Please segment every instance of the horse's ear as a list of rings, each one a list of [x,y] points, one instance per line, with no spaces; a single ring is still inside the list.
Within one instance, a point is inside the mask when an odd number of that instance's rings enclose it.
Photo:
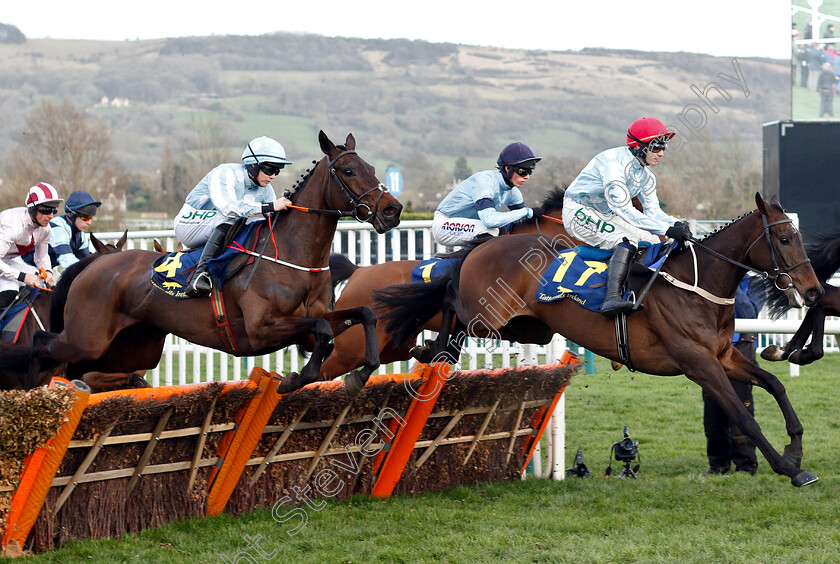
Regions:
[[[162,245],[161,245],[157,239],[153,239],[153,246],[155,251],[162,254],[166,254],[165,250]]]
[[[756,192],[755,197],[756,207],[763,215],[767,215],[767,205],[765,201],[759,192]]]
[[[94,248],[99,254],[105,254],[108,252],[107,247],[104,243],[97,239],[92,232],[90,235],[90,240],[91,244]]]
[[[321,129],[318,136],[319,140],[320,147],[322,151],[325,155],[329,155],[333,154],[337,151],[336,147],[333,143]]]
[[[778,196],[774,194],[771,198],[770,202],[772,206],[777,207],[780,211],[784,212],[786,211],[782,205]]]
[[[356,149],[355,148],[355,139],[351,132],[349,133],[346,139],[345,144],[346,149],[351,151]]]
[[[117,249],[122,250],[127,241],[127,229],[126,229],[121,237],[117,242],[115,246],[116,246]]]

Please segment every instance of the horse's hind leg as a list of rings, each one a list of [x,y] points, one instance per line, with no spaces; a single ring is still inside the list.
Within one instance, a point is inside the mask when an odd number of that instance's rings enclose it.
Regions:
[[[376,328],[377,318],[371,309],[365,306],[330,312],[324,316],[331,328],[335,338],[354,325],[362,324],[364,332],[365,346],[364,361],[362,367],[349,373],[345,378],[345,390],[349,397],[356,396],[364,386],[372,373],[379,367],[380,362],[378,341]]]
[[[453,322],[456,320],[454,301],[458,299],[456,283],[450,281],[447,285],[441,311],[441,323],[437,338],[433,341],[424,343],[424,345],[413,347],[410,352],[413,357],[421,363],[427,364],[438,361],[455,363],[460,356],[460,346],[457,347],[457,355],[452,356],[453,347],[451,340]],[[459,341],[463,343],[463,336]]]

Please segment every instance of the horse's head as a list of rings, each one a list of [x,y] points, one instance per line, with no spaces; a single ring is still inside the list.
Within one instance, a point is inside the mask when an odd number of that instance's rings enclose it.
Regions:
[[[772,197],[769,203],[756,193],[756,201],[757,209],[761,216],[763,231],[746,251],[745,261],[752,266],[767,273],[777,288],[788,293],[789,297],[797,301],[801,308],[803,298],[806,305],[813,305],[824,293],[804,248],[801,235],[783,209],[777,196]]]
[[[385,233],[399,224],[402,206],[394,197],[387,193],[387,188],[376,178],[374,168],[355,153],[355,140],[352,134],[348,134],[344,146],[336,146],[323,132],[319,131],[319,144],[327,159],[328,173],[335,182],[331,182],[331,190],[341,193],[331,199],[336,210],[351,212],[358,221],[371,223],[378,233]]]
[[[92,233],[90,235],[90,242],[92,247],[100,254],[108,254],[112,252],[116,252],[122,250],[127,240],[127,230],[125,230],[123,235],[117,242],[116,244],[108,244],[101,241]]]

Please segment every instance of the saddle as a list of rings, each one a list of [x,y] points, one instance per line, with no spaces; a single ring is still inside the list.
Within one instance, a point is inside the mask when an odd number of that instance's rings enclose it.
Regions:
[[[225,281],[231,278],[247,265],[253,262],[256,257],[241,252],[238,247],[254,251],[261,227],[267,225],[265,221],[246,223],[245,218],[239,218],[229,230],[224,242],[224,250],[219,256],[208,261],[208,271],[213,279],[215,287],[221,290]],[[181,299],[188,298],[183,289],[187,284],[201,255],[202,247],[194,249],[166,254],[153,263],[150,279],[152,285],[169,296]]]

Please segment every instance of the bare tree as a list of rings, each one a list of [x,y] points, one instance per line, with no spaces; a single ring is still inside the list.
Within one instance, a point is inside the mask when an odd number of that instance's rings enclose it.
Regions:
[[[86,190],[103,202],[103,210],[113,217],[121,215],[118,204],[123,194],[122,167],[113,154],[110,136],[105,126],[67,100],[56,102],[45,100],[33,109],[26,120],[25,129],[7,159],[2,190],[0,194],[0,204],[3,208],[22,206],[27,188],[39,182],[47,182],[55,186],[63,197],[76,190]]]

